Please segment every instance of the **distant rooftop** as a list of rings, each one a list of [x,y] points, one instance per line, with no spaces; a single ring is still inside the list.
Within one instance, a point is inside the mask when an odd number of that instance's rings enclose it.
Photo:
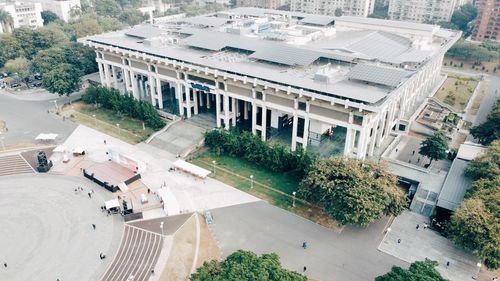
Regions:
[[[159,25],[140,25],[127,30],[88,37],[80,40],[93,42],[145,53],[155,56],[242,75],[284,85],[288,85],[321,94],[368,104],[376,104],[384,100],[387,95],[415,73],[430,58],[440,52],[446,42],[458,35],[452,31],[436,33],[438,26],[348,17],[336,17],[254,8],[237,8],[232,10],[189,18],[173,19]],[[428,38],[415,38],[415,30],[425,33]],[[366,28],[357,26],[373,25]]]

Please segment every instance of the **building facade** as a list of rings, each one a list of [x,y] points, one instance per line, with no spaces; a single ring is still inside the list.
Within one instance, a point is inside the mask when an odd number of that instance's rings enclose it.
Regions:
[[[500,1],[492,0],[478,0],[474,3],[478,9],[477,20],[472,35],[472,39],[478,41],[482,41],[487,39],[491,40],[495,40],[500,41]]]
[[[327,15],[331,16],[335,15],[335,11],[340,8],[345,16],[353,16],[366,17],[374,11],[375,4],[375,0],[331,0],[327,1],[323,0],[290,0],[290,10],[293,12],[299,12],[311,14]]]
[[[8,28],[0,28],[0,32],[11,32],[13,28],[25,27],[29,27],[34,28],[43,26],[43,20],[41,16],[42,9],[42,5],[39,3],[26,3],[4,4],[0,4],[0,10],[4,10],[10,14],[12,18],[12,26]]]
[[[288,2],[285,0],[236,0],[236,6],[239,7],[253,7],[269,9],[276,9],[286,4]]]
[[[462,33],[440,29],[436,26],[354,17],[339,18],[252,8],[238,8],[223,13],[166,23],[161,26],[141,26],[120,32],[81,38],[78,42],[95,49],[102,84],[132,95],[136,98],[148,101],[164,113],[188,118],[200,114],[214,118],[214,127],[229,129],[234,126],[258,135],[264,140],[274,139],[284,141],[293,151],[299,146],[325,156],[339,154],[362,159],[373,154],[375,149],[393,132],[407,130],[415,111],[439,84],[441,67],[444,54],[458,39]]]
[[[436,23],[440,21],[450,21],[451,17],[457,6],[457,0],[390,0],[389,3],[388,15],[390,20],[396,20],[423,23]]]

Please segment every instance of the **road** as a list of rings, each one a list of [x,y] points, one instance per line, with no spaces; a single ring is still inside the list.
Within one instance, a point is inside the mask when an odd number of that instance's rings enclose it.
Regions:
[[[300,272],[306,265],[308,277],[318,280],[329,281],[361,281],[374,280],[374,278],[387,272],[393,265],[408,266],[405,262],[376,250],[383,237],[383,232],[388,219],[381,220],[366,228],[346,227],[340,235],[328,229],[264,202],[258,202],[245,204],[211,210],[215,222],[211,227],[220,246],[224,257],[239,249],[251,250],[259,254],[272,252],[276,252],[280,257],[283,265],[288,269]],[[301,247],[305,240],[311,245],[305,250]]]
[[[62,141],[67,138],[77,125],[68,120],[64,121],[59,117],[55,115],[46,113],[49,109],[54,108],[54,101],[61,105],[69,101],[69,97],[58,97],[52,94],[36,93],[38,94],[13,94],[9,93],[4,90],[0,90],[0,120],[4,120],[9,131],[2,133],[2,135],[5,146],[28,144],[36,143],[35,138],[39,133],[53,133],[60,134],[56,142]]]

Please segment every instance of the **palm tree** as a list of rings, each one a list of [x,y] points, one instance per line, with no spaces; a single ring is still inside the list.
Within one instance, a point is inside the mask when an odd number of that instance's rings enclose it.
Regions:
[[[7,11],[1,10],[0,11],[0,33],[5,32],[11,32],[12,30],[13,23],[13,19],[11,15]]]

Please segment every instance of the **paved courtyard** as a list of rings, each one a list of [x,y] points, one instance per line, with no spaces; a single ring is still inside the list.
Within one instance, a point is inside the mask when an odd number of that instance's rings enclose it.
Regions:
[[[391,231],[387,233],[379,248],[380,250],[396,257],[409,263],[427,258],[437,261],[439,263],[438,270],[444,278],[454,281],[469,280],[476,275],[478,269],[476,265],[478,261],[472,256],[455,245],[449,240],[432,230],[423,228],[424,223],[429,224],[428,218],[412,212],[406,211],[395,219],[390,227]],[[416,229],[416,224],[420,224],[420,229]],[[402,240],[398,244],[398,239]],[[447,262],[451,263],[447,266]]]
[[[388,219],[380,220],[367,228],[345,227],[341,234],[336,233],[312,222],[261,201],[211,210],[214,221],[211,227],[221,249],[224,258],[236,250],[241,249],[251,250],[260,254],[264,253],[275,252],[279,255],[284,266],[289,269],[302,272],[303,266],[307,267],[307,276],[317,280],[330,281],[368,281],[389,271],[393,265],[408,266],[407,263],[377,250],[378,245],[382,239],[384,228]],[[311,246],[305,250],[301,247],[305,240]]]
[[[33,280],[45,280],[49,281],[62,280],[83,281],[98,280],[105,271],[118,248],[123,229],[123,222],[120,216],[107,216],[100,211],[100,207],[110,196],[106,191],[88,181],[63,176],[47,175],[8,176],[0,178],[0,250],[0,263],[8,263],[8,268],[0,270],[0,280],[16,281]],[[83,187],[88,191],[91,187],[95,192],[90,200],[85,192],[75,194],[74,189],[78,185]],[[108,258],[100,261],[99,255],[102,251]],[[96,224],[96,230],[92,230],[92,224]]]

